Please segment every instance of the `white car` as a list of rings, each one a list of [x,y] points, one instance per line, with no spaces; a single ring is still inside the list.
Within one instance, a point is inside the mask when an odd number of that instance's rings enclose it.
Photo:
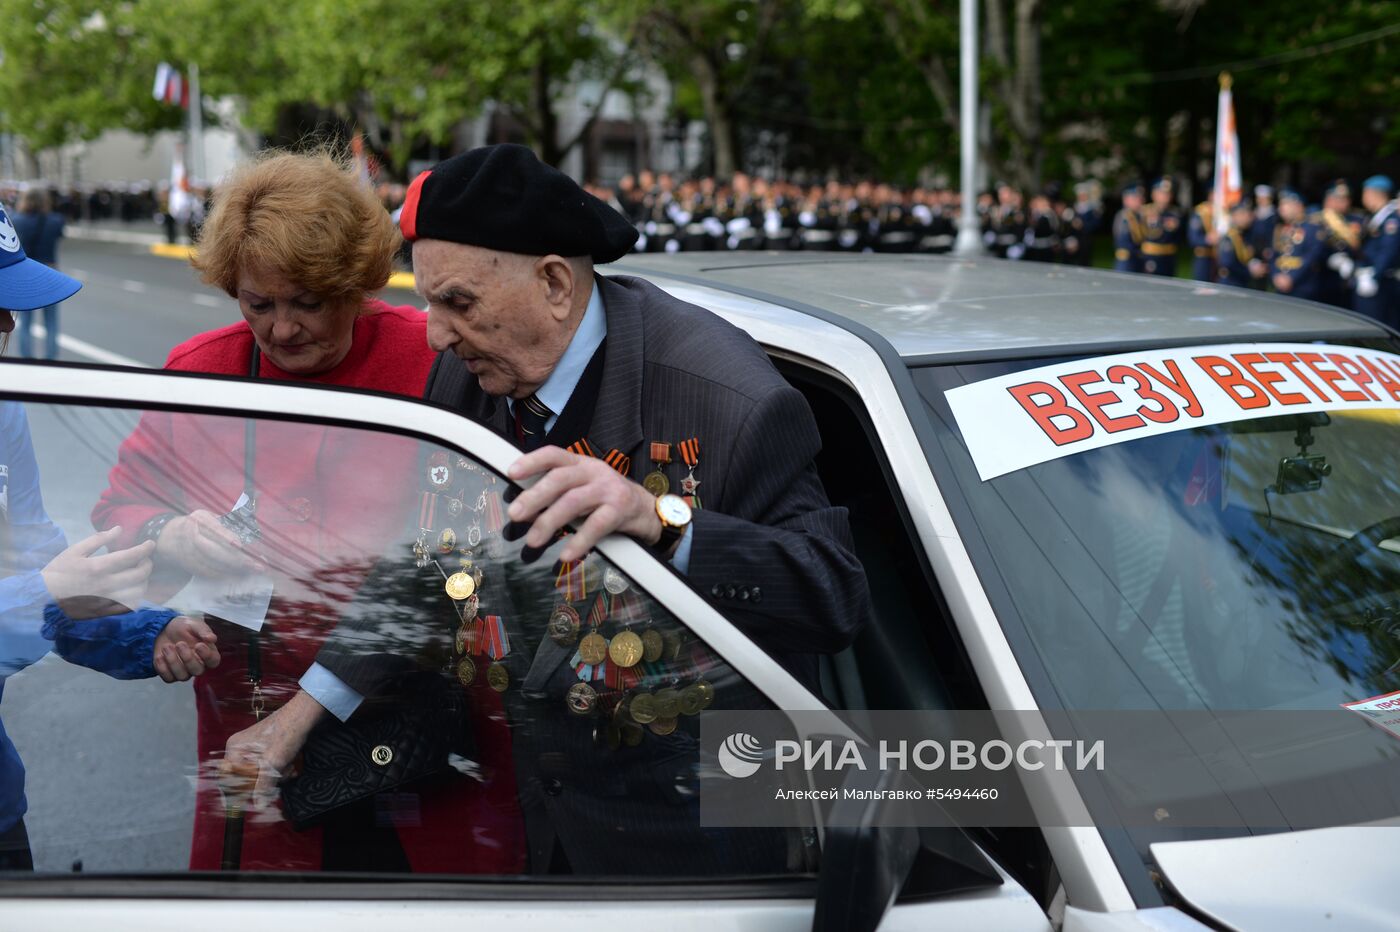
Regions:
[[[1393,745],[1383,703],[1400,685],[1400,546],[1400,489],[1393,466],[1400,415],[1400,344],[1393,333],[1355,315],[1257,292],[1029,263],[872,256],[693,254],[625,260],[604,272],[640,276],[745,328],[809,400],[825,442],[818,466],[832,502],[847,507],[874,598],[874,619],[850,650],[824,661],[819,691],[800,684],[673,572],[626,539],[604,540],[598,566],[630,581],[656,625],[698,647],[720,708],[788,710],[1326,710],[1373,715],[1380,753]],[[1029,790],[1040,824],[1003,830],[968,825],[960,843],[922,852],[894,830],[827,829],[747,835],[695,825],[696,715],[670,735],[564,713],[539,731],[577,726],[556,748],[569,765],[544,778],[538,760],[520,771],[522,799],[542,791],[550,818],[672,807],[676,834],[637,832],[599,815],[598,848],[625,852],[601,870],[574,870],[534,858],[522,876],[434,876],[271,870],[186,872],[199,778],[191,687],[123,683],[49,658],[7,681],[0,714],[28,769],[28,828],[37,871],[0,878],[6,928],[253,929],[625,928],[1272,929],[1400,927],[1400,894],[1392,881],[1400,834],[1390,825],[1292,830],[1281,802],[1274,829],[1069,825],[1059,808],[1089,804],[1086,780]],[[83,536],[121,444],[144,412],[182,420],[184,435],[226,445],[235,479],[243,425],[320,434],[323,449],[440,455],[498,477],[518,453],[488,428],[416,401],[290,385],[146,372],[4,363],[0,391],[27,406],[49,511],[71,540]],[[1316,761],[1321,779],[1345,779],[1352,759],[1313,734],[1306,748],[1274,736],[1273,753]],[[618,775],[633,764],[628,739],[674,752],[644,792]],[[369,468],[342,491],[371,511],[402,491],[382,469]],[[549,604],[561,580],[539,563],[514,578]],[[512,707],[517,754],[541,752],[519,705]],[[172,486],[191,482],[177,444],[162,465]],[[324,582],[325,555],[298,551],[309,576]],[[308,586],[304,597],[337,603],[351,594]],[[773,841],[786,851],[776,869],[755,851]],[[178,608],[197,597],[188,589],[169,599]],[[1224,795],[1253,790],[1246,775]]]

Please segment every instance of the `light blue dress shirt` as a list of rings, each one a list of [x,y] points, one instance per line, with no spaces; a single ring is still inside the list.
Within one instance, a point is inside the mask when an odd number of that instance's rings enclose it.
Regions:
[[[593,355],[606,339],[607,326],[605,309],[596,280],[584,315],[567,348],[548,378],[534,395],[553,412],[544,425],[546,432],[552,429],[574,392]],[[347,720],[364,700],[361,695],[317,662],[300,679],[300,687],[341,721]],[[670,562],[682,574],[687,573],[692,545],[692,529],[688,526]],[[515,401],[508,400],[513,414]]]

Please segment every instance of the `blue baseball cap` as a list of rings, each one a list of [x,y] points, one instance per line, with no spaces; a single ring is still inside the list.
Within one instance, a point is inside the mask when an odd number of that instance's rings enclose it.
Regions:
[[[42,308],[69,298],[81,288],[80,282],[26,256],[15,228],[4,208],[0,206],[0,310],[24,311]]]
[[[1387,194],[1393,193],[1394,189],[1394,185],[1392,181],[1388,176],[1382,175],[1368,177],[1363,183],[1363,189],[1374,189],[1379,190]]]

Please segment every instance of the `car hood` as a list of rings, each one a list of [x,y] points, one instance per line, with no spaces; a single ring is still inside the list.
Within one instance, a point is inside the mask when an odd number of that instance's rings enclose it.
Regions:
[[[1400,860],[1400,821],[1383,824],[1323,829],[1224,839],[1154,843],[1150,850],[1167,883],[1192,907],[1211,918],[1238,930],[1295,930],[1325,928],[1356,930],[1400,930],[1400,886],[1394,883],[1396,865]]]

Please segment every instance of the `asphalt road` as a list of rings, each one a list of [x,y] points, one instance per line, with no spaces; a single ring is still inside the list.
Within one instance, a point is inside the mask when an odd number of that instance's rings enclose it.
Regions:
[[[187,865],[192,816],[195,743],[193,696],[190,684],[166,685],[157,680],[118,681],[49,656],[5,681],[0,717],[26,763],[29,810],[26,820],[38,870],[180,870]],[[67,240],[62,247],[61,268],[84,281],[84,289],[61,306],[62,360],[160,367],[172,347],[199,333],[239,320],[237,305],[228,296],[202,285],[186,262],[153,256],[146,246]],[[93,532],[89,517],[120,443],[134,425],[136,413],[108,409],[30,405],[28,411],[47,511],[73,543]],[[417,303],[410,292],[386,292],[385,299],[395,303]],[[10,341],[10,354],[17,354],[18,340]]]

